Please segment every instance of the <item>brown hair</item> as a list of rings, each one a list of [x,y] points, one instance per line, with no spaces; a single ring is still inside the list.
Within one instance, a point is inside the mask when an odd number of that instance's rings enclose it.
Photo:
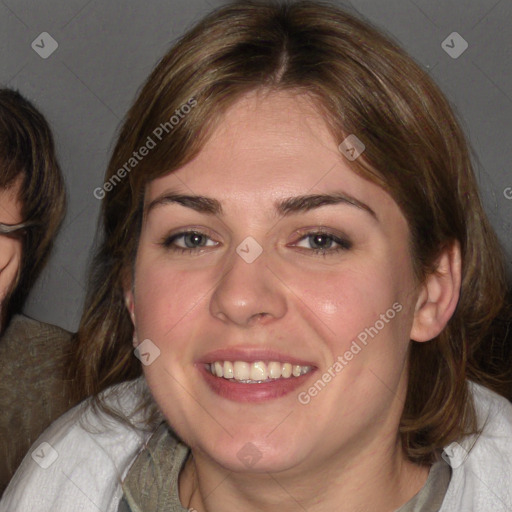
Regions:
[[[2,327],[6,326],[13,314],[20,311],[29,292],[46,263],[59,227],[64,217],[66,203],[64,182],[56,157],[51,130],[43,115],[27,100],[20,93],[3,87],[0,92],[0,188],[9,189],[20,179],[19,197],[22,207],[23,229],[19,234],[22,239],[22,258],[18,279],[2,307]]]
[[[244,94],[256,89],[307,94],[315,103],[339,143],[349,134],[356,134],[367,150],[351,164],[354,171],[389,191],[407,219],[411,234],[411,249],[418,281],[433,271],[441,249],[458,240],[462,248],[463,272],[461,295],[457,309],[445,330],[429,343],[411,343],[409,388],[400,428],[405,451],[413,462],[430,462],[435,451],[463,435],[476,432],[475,413],[465,379],[472,379],[496,390],[502,381],[481,369],[475,357],[487,340],[489,327],[503,307],[505,288],[504,266],[499,245],[482,208],[470,160],[467,143],[448,102],[427,74],[397,45],[368,24],[328,4],[308,1],[289,3],[243,1],[224,6],[203,19],[172,48],[153,71],[125,119],[106,174],[106,180],[111,182],[152,133],[193,97],[196,104],[143,159],[110,189],[102,203],[102,242],[93,265],[92,278],[70,375],[76,375],[76,399],[93,394],[99,407],[105,407],[97,393],[112,385],[143,374],[132,348],[133,327],[123,301],[123,280],[132,267],[138,244],[145,184],[180,167],[196,156],[226,109]]]

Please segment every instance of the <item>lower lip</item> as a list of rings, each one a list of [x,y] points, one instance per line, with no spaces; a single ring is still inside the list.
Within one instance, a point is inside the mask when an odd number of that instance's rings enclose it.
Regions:
[[[307,379],[314,373],[314,370],[298,377],[282,378],[268,382],[256,384],[241,383],[233,379],[228,379],[214,376],[207,370],[203,364],[199,364],[197,367],[208,385],[215,393],[222,397],[233,401],[242,402],[261,402],[276,399],[284,396],[292,392],[304,384]]]

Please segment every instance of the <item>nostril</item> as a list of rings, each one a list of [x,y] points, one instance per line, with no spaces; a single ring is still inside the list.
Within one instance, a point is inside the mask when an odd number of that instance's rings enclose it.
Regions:
[[[252,315],[249,319],[248,323],[249,325],[254,324],[265,322],[267,318],[273,316],[268,313],[264,312],[260,313],[257,313]]]

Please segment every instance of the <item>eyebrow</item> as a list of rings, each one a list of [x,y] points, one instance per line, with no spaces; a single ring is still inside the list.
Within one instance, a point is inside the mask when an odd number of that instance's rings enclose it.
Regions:
[[[368,213],[376,220],[377,216],[373,209],[366,204],[347,194],[340,192],[330,194],[314,194],[297,196],[283,199],[274,203],[274,206],[279,215],[284,216],[301,213],[325,206],[330,205],[346,204],[357,208]],[[166,192],[149,203],[145,209],[147,214],[156,207],[176,203],[204,214],[223,216],[223,210],[220,201],[204,196],[178,194],[171,192]]]

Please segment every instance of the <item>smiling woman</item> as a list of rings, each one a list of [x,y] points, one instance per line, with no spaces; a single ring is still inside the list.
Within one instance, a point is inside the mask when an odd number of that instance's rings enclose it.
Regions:
[[[237,2],[217,10],[188,32],[156,66],[126,118],[106,174],[107,183],[156,128],[192,96],[198,103],[144,159],[105,196],[102,207],[103,241],[94,263],[89,292],[70,373],[76,383],[76,398],[91,397],[56,423],[42,438],[60,456],[42,471],[28,460],[8,490],[5,510],[24,510],[37,501],[40,510],[79,510],[138,511],[201,511],[262,510],[355,511],[505,510],[511,506],[512,405],[495,391],[505,391],[506,381],[482,369],[476,358],[492,341],[490,327],[505,305],[505,280],[500,247],[482,209],[466,142],[448,102],[428,76],[396,45],[367,24],[329,5],[316,3]]]

